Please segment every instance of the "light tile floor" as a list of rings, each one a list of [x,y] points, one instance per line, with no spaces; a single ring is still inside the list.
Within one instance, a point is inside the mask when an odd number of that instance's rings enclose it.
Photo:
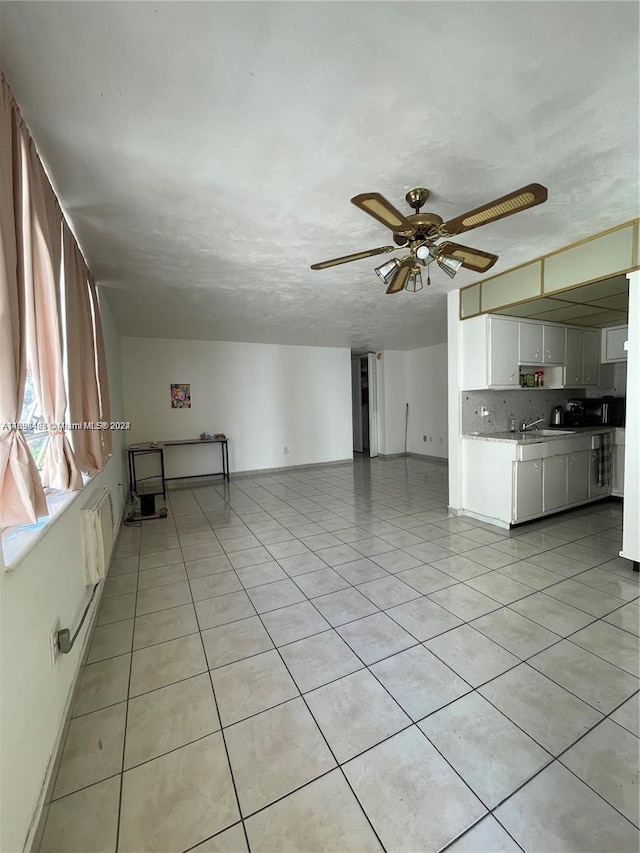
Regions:
[[[105,586],[97,624],[82,673],[51,802],[46,808],[40,853],[272,851],[493,851],[631,853],[638,851],[638,574],[617,555],[621,540],[621,504],[611,500],[506,531],[470,520],[447,518],[447,467],[411,458],[371,461],[234,480],[229,486],[193,481],[169,493],[169,518],[122,530]]]

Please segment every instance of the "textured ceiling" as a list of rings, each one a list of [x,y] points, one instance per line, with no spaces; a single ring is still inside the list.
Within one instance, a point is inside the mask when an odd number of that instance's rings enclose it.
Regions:
[[[477,280],[479,275],[462,271],[453,282],[436,269],[429,290],[386,296],[374,272],[375,258],[320,272],[309,270],[310,263],[390,243],[387,231],[348,202],[357,192],[380,191],[404,211],[403,194],[414,185],[428,186],[433,194],[426,207],[447,219],[535,180],[549,187],[548,203],[464,235],[463,243],[500,254],[494,274],[638,215],[639,132],[638,128],[639,8],[637,2],[425,2],[160,2],[0,2],[0,60],[97,281],[105,287],[121,333],[130,335],[351,346],[358,349],[411,348],[445,341],[445,292]]]

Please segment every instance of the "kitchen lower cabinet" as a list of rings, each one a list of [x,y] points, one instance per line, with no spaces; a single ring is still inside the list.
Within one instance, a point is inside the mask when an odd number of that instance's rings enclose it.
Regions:
[[[594,449],[590,452],[589,473],[589,498],[593,498],[608,495],[611,491],[611,485],[599,486],[599,472],[598,451]]]
[[[614,446],[613,451],[613,469],[612,492],[613,496],[624,497],[624,473],[625,445]]]
[[[542,476],[543,466],[542,460],[514,462],[514,505],[513,520],[517,521],[541,514],[543,510]]]
[[[588,500],[589,496],[589,467],[591,451],[580,451],[580,452],[568,454],[567,459],[567,504],[571,505]]]
[[[542,460],[543,486],[543,504],[542,509],[545,512],[561,508],[567,505],[567,457],[562,455],[548,457]]]
[[[495,439],[489,436],[465,437],[462,450],[462,463],[463,471],[461,501],[462,514],[504,527],[596,500],[612,493],[611,485],[598,486],[598,433],[574,433],[547,440],[511,439],[508,432]],[[624,450],[624,430],[606,429],[612,439],[614,484],[618,484],[616,470],[617,450]]]
[[[613,464],[612,495],[619,497],[624,497],[624,475],[625,453],[625,428],[616,428],[613,440]]]

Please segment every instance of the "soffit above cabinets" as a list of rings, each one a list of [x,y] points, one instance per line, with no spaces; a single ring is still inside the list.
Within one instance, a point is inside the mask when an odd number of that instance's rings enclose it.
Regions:
[[[507,308],[496,309],[494,313],[505,315],[598,328],[626,324],[628,314],[628,280],[624,274],[612,278],[588,284],[549,296],[545,296]]]

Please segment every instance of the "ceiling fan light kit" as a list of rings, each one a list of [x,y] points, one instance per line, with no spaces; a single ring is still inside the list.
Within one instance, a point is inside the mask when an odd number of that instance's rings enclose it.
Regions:
[[[450,278],[454,278],[463,263],[462,259],[457,258],[445,255],[439,254],[437,258],[437,264]]]
[[[417,292],[423,289],[422,277],[420,268],[416,266],[411,270],[408,281],[405,286],[405,290],[411,292]]]
[[[395,258],[390,261],[388,261],[375,269],[376,273],[385,284],[389,284],[400,265],[399,259]]]
[[[452,242],[447,238],[522,211],[546,201],[548,194],[547,189],[539,184],[530,184],[460,216],[446,222],[434,212],[419,212],[431,194],[427,188],[413,188],[406,193],[405,201],[416,212],[405,216],[379,193],[363,193],[351,199],[352,203],[392,231],[395,244],[344,256],[312,265],[311,269],[319,270],[408,247],[411,253],[400,259],[395,258],[376,268],[375,272],[387,286],[386,293],[391,294],[405,290],[413,292],[423,289],[422,277],[418,264],[428,267],[433,261],[452,279],[461,267],[480,273],[488,271],[498,260],[497,255]],[[436,245],[439,239],[444,239],[443,243]],[[427,286],[431,282],[428,275]]]

